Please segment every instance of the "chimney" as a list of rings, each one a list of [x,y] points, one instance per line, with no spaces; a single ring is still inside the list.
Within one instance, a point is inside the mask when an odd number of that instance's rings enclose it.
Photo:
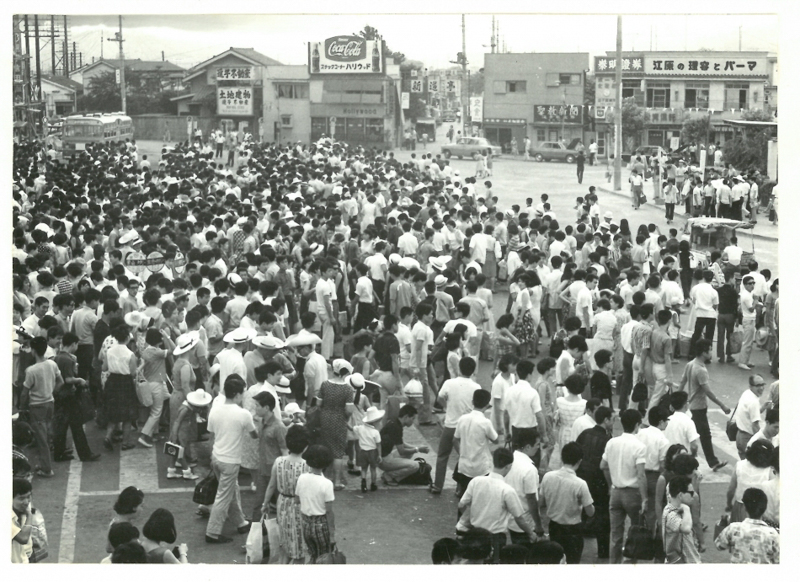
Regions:
[[[162,61],[162,62],[165,61],[164,51],[161,51]]]

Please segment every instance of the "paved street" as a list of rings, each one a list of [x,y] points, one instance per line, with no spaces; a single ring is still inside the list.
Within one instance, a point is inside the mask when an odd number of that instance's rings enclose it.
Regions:
[[[219,546],[206,545],[203,540],[206,521],[197,517],[191,500],[194,482],[166,480],[166,458],[158,448],[107,453],[102,449],[102,433],[90,422],[86,429],[93,449],[104,454],[98,463],[82,464],[78,462],[56,464],[56,478],[34,480],[34,503],[46,518],[51,547],[49,562],[98,563],[103,557],[107,524],[112,516],[112,505],[120,488],[133,484],[146,491],[144,517],[160,506],[170,509],[176,517],[180,541],[188,543],[190,563],[244,563],[244,536],[238,536],[230,523],[224,533],[234,535],[235,543]],[[452,535],[456,519],[454,484],[449,477],[443,494],[435,497],[422,487],[382,488],[376,493],[360,494],[356,477],[351,477],[348,489],[338,494],[335,506],[338,542],[349,563],[382,564],[429,564],[431,546],[436,539]],[[526,162],[520,159],[499,158],[494,164],[493,191],[499,196],[501,209],[524,203],[526,197],[548,192],[555,212],[566,223],[572,222],[574,198],[588,191],[588,185],[603,183],[603,167],[587,167],[583,185],[577,185],[572,164]],[[727,562],[727,556],[714,550],[710,538],[714,523],[723,511],[727,484],[737,457],[735,447],[724,435],[725,416],[712,405],[709,415],[716,449],[729,466],[713,474],[701,456],[703,520],[709,527],[704,562]],[[747,384],[747,373],[731,365],[722,365],[715,362],[709,365],[713,389],[732,409]],[[601,208],[614,212],[615,220],[627,216],[633,228],[645,221],[664,225],[662,210],[651,206],[634,213],[623,196],[600,194]],[[406,441],[413,445],[426,443],[436,451],[440,427],[413,427],[406,430]],[[756,254],[763,266],[777,271],[777,241],[756,240]],[[766,352],[754,351],[755,373],[762,373],[770,383]],[[241,476],[245,509],[256,504],[247,476]],[[452,164],[464,176],[474,173],[474,162],[453,160]],[[479,373],[480,384],[489,389],[491,364],[482,362]],[[508,298],[504,289],[496,295],[495,317],[501,314]],[[593,540],[587,540],[584,562],[593,564],[596,553]],[[140,144],[155,162],[160,143],[148,142]],[[198,471],[202,475],[208,471],[208,451],[204,451]],[[674,365],[673,377],[679,379],[685,360]],[[444,136],[427,148],[438,154]],[[410,152],[396,151],[397,158],[407,160]],[[435,465],[435,454],[422,455]],[[444,134],[447,123],[439,129]]]

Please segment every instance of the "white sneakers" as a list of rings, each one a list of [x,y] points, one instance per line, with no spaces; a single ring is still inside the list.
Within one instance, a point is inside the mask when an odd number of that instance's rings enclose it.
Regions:
[[[192,473],[191,469],[180,471],[175,468],[171,467],[168,468],[167,477],[169,479],[177,479],[182,478],[186,480],[195,480],[200,477]]]

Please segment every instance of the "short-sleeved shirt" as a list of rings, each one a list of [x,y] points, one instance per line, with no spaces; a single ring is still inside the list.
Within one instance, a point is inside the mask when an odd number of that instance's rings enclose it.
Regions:
[[[652,356],[654,363],[663,364],[666,362],[666,355],[672,356],[672,341],[668,333],[658,327],[653,330],[650,340],[650,355]]]
[[[680,384],[688,394],[689,410],[700,410],[708,408],[706,392],[704,387],[709,385],[709,375],[706,366],[694,359],[686,364]]]
[[[511,469],[507,474],[504,479],[507,484],[514,488],[524,510],[529,510],[527,495],[534,495],[538,496],[539,484],[539,477],[538,470],[532,459],[520,451],[514,451],[513,455],[514,459]],[[522,531],[513,518],[509,518],[508,525],[509,530],[521,533]]]
[[[412,329],[412,335],[411,354],[409,366],[415,368],[419,367],[423,368],[427,367],[428,357],[428,350],[429,346],[433,346],[434,342],[433,332],[429,326],[425,325],[422,321],[418,321]],[[417,356],[417,347],[420,340],[422,341],[422,353]]]
[[[333,483],[324,476],[311,473],[303,473],[298,477],[295,488],[295,494],[300,500],[300,507],[303,514],[309,516],[317,516],[326,515],[326,510],[325,503],[335,501]]]
[[[20,518],[12,508],[12,518],[11,535],[12,539],[11,546],[11,563],[29,563],[29,556],[32,551],[32,538],[31,536],[25,544],[18,543],[13,540],[20,532],[22,527]]]
[[[397,445],[401,445],[403,442],[403,427],[399,420],[395,419],[387,422],[380,431],[381,443],[381,456],[384,457],[388,456],[394,449]]]
[[[546,512],[550,520],[562,525],[576,525],[581,523],[582,508],[594,503],[586,482],[578,477],[572,468],[565,466],[557,470],[548,472],[542,479],[540,490],[541,499],[546,505]]]
[[[541,403],[539,393],[526,380],[519,380],[517,383],[507,389],[505,393],[505,408],[508,412],[511,426],[519,428],[529,428],[538,426],[538,422],[536,418],[536,414],[542,411]]]
[[[400,355],[401,351],[400,344],[396,335],[390,332],[386,332],[379,337],[375,342],[373,347],[375,354],[375,359],[380,370],[390,372],[392,371],[392,355]]]
[[[498,436],[491,422],[482,412],[474,410],[458,419],[454,437],[460,439],[460,454],[458,464],[458,469],[460,473],[468,477],[477,477],[489,473],[492,469],[493,465],[490,442],[496,440]]]
[[[24,386],[29,389],[30,405],[39,405],[54,401],[53,393],[58,380],[62,378],[58,365],[52,360],[45,360],[28,367],[25,372]]]
[[[524,509],[514,488],[505,482],[503,476],[493,472],[489,475],[480,476],[470,481],[460,502],[461,506],[470,505],[469,522],[473,527],[486,529],[491,533],[504,533],[508,528],[509,519],[524,515]],[[465,525],[466,513],[458,525]]]
[[[666,454],[667,450],[671,444],[667,438],[661,430],[654,426],[640,429],[636,436],[646,447],[645,462],[645,470],[657,471],[661,470]]]
[[[233,464],[241,464],[242,456],[242,444],[244,438],[251,438],[250,433],[256,430],[251,413],[238,405],[226,403],[210,409],[208,420],[208,431],[213,432],[215,436],[212,454],[219,462]]]
[[[608,463],[612,481],[612,485],[616,488],[638,487],[638,477],[637,466],[645,464],[646,446],[631,433],[624,433],[619,436],[609,440],[602,458]]]
[[[755,422],[761,422],[760,405],[759,397],[753,391],[748,388],[742,394],[736,407],[734,418],[738,429],[746,433],[753,434],[756,432],[754,425]]]
[[[686,413],[680,412],[675,412],[670,418],[666,428],[664,434],[670,444],[680,444],[684,446],[686,450],[690,450],[690,444],[700,438],[693,421]]]
[[[360,449],[366,451],[378,449],[381,443],[381,434],[375,427],[367,424],[362,424],[354,426],[353,432],[358,438],[358,442]]]
[[[743,521],[732,523],[721,532],[715,543],[717,549],[722,550],[729,549],[731,556],[731,563],[745,563],[758,564],[771,563],[775,564],[780,562],[780,535],[775,529],[760,520],[747,518]]]
[[[719,305],[719,300],[718,292],[708,283],[703,282],[693,287],[690,293],[690,297],[695,306],[695,313],[698,318],[717,318],[717,310],[713,308]]]

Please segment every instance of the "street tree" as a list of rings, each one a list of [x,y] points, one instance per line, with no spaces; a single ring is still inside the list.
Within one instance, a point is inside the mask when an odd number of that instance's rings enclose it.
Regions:
[[[134,115],[146,113],[160,113],[175,114],[177,110],[177,105],[169,100],[178,93],[162,89],[160,79],[126,68],[125,74],[126,80],[126,110],[129,115]],[[88,89],[78,102],[78,109],[82,111],[105,112],[113,112],[122,110],[120,87],[117,83],[115,72],[110,71],[92,78],[89,83]]]
[[[689,117],[684,120],[681,131],[681,140],[683,144],[702,143],[706,142],[710,123],[707,115],[699,117]]]
[[[645,109],[639,106],[636,102],[634,97],[630,97],[623,100],[622,107],[622,122],[623,150],[631,151],[640,143],[642,133],[649,120],[649,116]],[[617,110],[610,112],[607,116],[608,122],[613,125],[616,121]]]
[[[766,173],[768,152],[768,143],[772,136],[774,129],[770,127],[764,128],[760,127],[750,128],[745,127],[732,139],[726,141],[723,147],[724,160],[741,171],[747,171],[751,169],[758,169],[761,173]],[[742,112],[742,119],[746,121],[754,121],[769,122],[775,120],[770,113],[759,109],[753,109]]]
[[[377,28],[367,25],[366,24],[362,30],[353,34],[353,36],[359,36],[367,40],[383,40]],[[402,64],[406,57],[403,53],[390,50],[388,44],[384,44],[385,48],[384,54],[387,59],[391,58],[395,64]]]

